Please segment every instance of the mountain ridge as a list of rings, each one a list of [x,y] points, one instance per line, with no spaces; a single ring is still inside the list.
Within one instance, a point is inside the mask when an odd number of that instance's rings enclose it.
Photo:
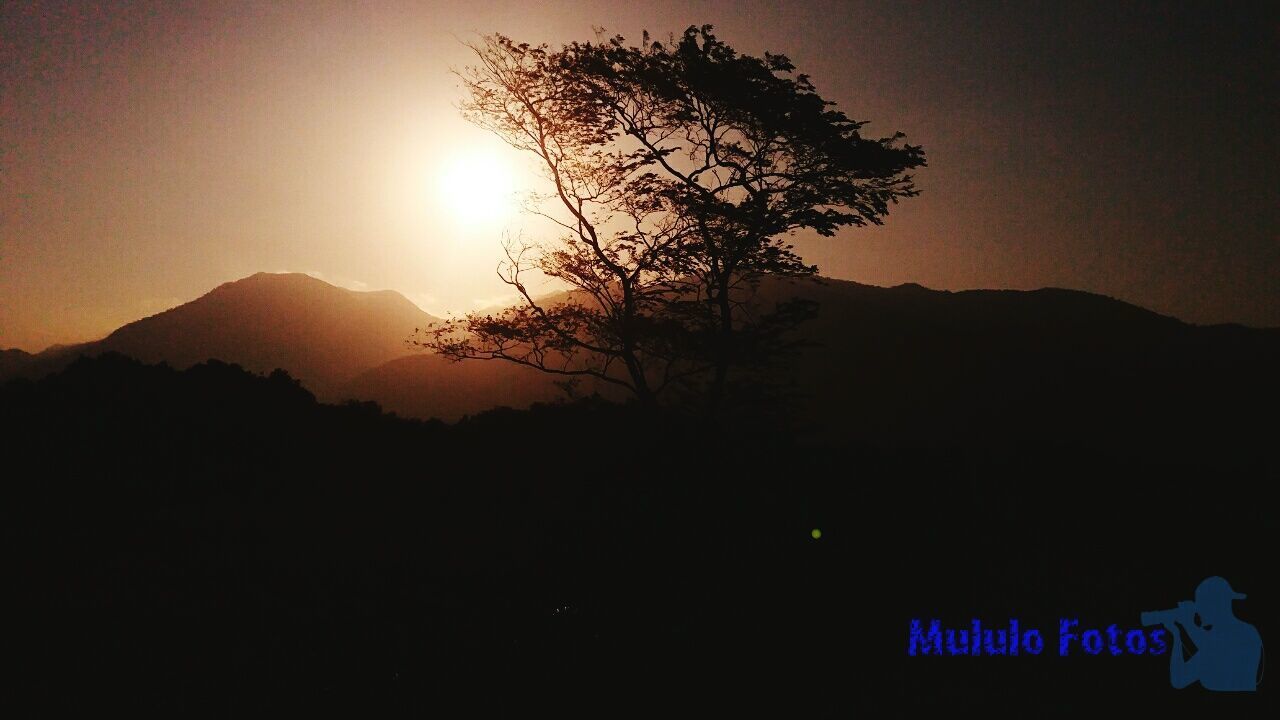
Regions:
[[[807,416],[826,417],[825,404],[840,398],[863,412],[853,424],[865,432],[871,416],[902,421],[927,408],[991,404],[983,393],[1005,396],[1032,387],[1047,392],[1066,375],[1083,373],[1108,387],[1121,378],[1170,375],[1181,363],[1190,372],[1225,372],[1232,363],[1249,366],[1274,356],[1280,329],[1257,329],[1233,324],[1195,325],[1107,296],[1068,288],[935,290],[911,282],[887,288],[845,280],[820,278],[797,280],[770,279],[762,283],[754,301],[762,307],[797,296],[816,301],[818,312],[796,335],[808,345],[789,364],[793,393]],[[454,362],[416,350],[408,343],[415,330],[439,321],[393,290],[355,292],[300,273],[259,273],[219,285],[193,301],[121,326],[101,340],[35,354],[7,350],[0,358],[0,377],[36,377],[60,369],[79,356],[116,352],[147,362],[166,362],[180,369],[214,358],[263,374],[282,367],[324,401],[371,400],[403,416],[453,420],[497,406],[523,407],[564,396],[554,379],[531,369],[499,361]]]

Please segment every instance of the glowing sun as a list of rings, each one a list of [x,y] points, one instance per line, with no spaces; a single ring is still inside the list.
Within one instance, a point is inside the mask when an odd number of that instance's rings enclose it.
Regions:
[[[437,178],[438,200],[459,224],[491,227],[502,222],[511,216],[516,206],[514,168],[497,152],[476,151],[459,153],[445,162]]]

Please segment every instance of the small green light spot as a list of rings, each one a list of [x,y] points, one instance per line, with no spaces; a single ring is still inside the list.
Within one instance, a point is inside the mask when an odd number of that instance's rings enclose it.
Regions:
[[[816,540],[821,538],[822,534],[821,530],[815,527],[810,533],[812,538]]]

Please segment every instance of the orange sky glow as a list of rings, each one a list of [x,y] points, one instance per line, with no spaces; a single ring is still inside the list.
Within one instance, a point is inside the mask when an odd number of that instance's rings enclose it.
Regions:
[[[895,207],[884,227],[847,230],[834,239],[800,238],[799,249],[827,275],[881,285],[915,282],[937,288],[1068,286],[1114,296],[1190,321],[1280,325],[1280,220],[1276,145],[1264,131],[1275,116],[1276,49],[1236,42],[1248,27],[1210,24],[1189,59],[1182,38],[1137,32],[1142,23],[1116,25],[1108,3],[1074,15],[1051,6],[1003,17],[979,7],[861,3],[323,2],[287,5],[236,3],[51,3],[0,9],[0,346],[37,351],[51,344],[94,339],[127,322],[193,299],[221,283],[262,271],[299,271],[354,289],[396,289],[433,314],[502,303],[510,291],[494,274],[503,234],[548,235],[547,222],[519,214],[511,197],[539,182],[531,163],[458,115],[459,84],[449,71],[469,61],[462,41],[493,31],[536,43],[591,39],[596,25],[637,40],[644,28],[660,36],[705,21],[740,52],[784,52],[853,118],[870,120],[871,136],[901,131],[926,150],[929,166],[917,175],[923,195]],[[1170,79],[1149,72],[1170,63],[1187,65]],[[1007,23],[1019,23],[1020,35],[1000,33]],[[1205,144],[1232,137],[1211,154]]]

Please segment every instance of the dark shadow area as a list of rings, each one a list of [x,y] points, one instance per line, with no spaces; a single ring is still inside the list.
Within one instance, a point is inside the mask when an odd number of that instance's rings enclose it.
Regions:
[[[124,705],[189,715],[294,714],[308,709],[523,714],[542,706],[570,716],[753,714],[787,717],[956,713],[1032,715],[1234,713],[1269,709],[1267,686],[1248,698],[1169,688],[1169,656],[1056,655],[1058,617],[1079,618],[1081,627],[1139,627],[1139,611],[1176,602],[1206,576],[1221,575],[1250,597],[1234,611],[1268,638],[1276,589],[1268,537],[1275,512],[1261,491],[1279,476],[1274,447],[1277,380],[1263,362],[1274,341],[1231,356],[1232,328],[1218,338],[1136,374],[1083,352],[1048,377],[1015,366],[1022,393],[975,372],[958,396],[984,401],[884,423],[851,407],[835,425],[850,428],[841,439],[793,433],[775,416],[744,411],[720,430],[695,418],[592,401],[488,412],[453,425],[395,418],[372,404],[323,405],[282,371],[265,378],[213,360],[182,372],[113,355],[81,360],[42,381],[14,381],[0,390],[0,426],[6,451],[2,526],[8,556],[6,653],[21,669],[7,679],[51,713]],[[907,657],[910,618],[965,627],[973,617],[1001,627],[1013,618],[1044,633],[1047,651],[1039,657]],[[869,396],[884,377],[864,376]]]

